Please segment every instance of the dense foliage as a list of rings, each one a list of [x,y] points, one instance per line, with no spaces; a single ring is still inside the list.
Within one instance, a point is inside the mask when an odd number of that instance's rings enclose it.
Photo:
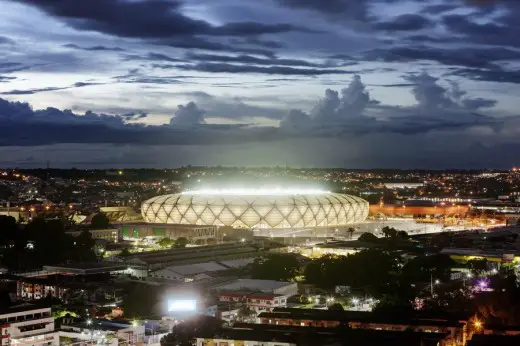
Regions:
[[[299,272],[300,265],[296,257],[291,254],[273,254],[267,257],[255,259],[252,266],[252,277],[255,279],[273,280],[284,281],[290,281],[295,279]]]
[[[97,259],[93,250],[95,243],[89,231],[85,229],[77,238],[65,233],[64,223],[60,220],[46,220],[39,218],[34,219],[26,225],[17,225],[13,217],[0,216],[0,235],[1,259],[2,265],[7,267],[11,270],[22,271],[39,269],[44,265],[50,265],[68,262],[85,261],[92,261]]]

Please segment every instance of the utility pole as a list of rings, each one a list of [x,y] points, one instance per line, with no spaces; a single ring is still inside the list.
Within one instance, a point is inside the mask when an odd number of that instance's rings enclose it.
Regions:
[[[430,287],[431,295],[433,298],[433,279],[432,272],[430,269]]]

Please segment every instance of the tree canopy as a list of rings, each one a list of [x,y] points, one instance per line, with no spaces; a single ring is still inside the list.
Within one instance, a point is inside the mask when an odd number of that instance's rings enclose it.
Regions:
[[[300,267],[298,260],[293,254],[272,254],[267,257],[255,259],[252,266],[252,275],[253,279],[275,280],[282,281],[289,281],[294,279],[298,275]]]
[[[45,220],[41,218],[36,218],[23,227],[9,233],[4,241],[11,243],[11,247],[4,249],[2,260],[2,264],[14,270],[29,270],[38,269],[42,266],[68,262],[83,261],[91,261],[97,259],[93,250],[94,243],[88,230],[83,232],[77,238],[65,233],[64,223],[60,220]]]
[[[103,213],[96,213],[92,218],[90,225],[92,229],[102,229],[110,227],[110,222],[108,217]]]
[[[173,245],[174,248],[184,248],[189,244],[189,240],[185,237],[180,237],[176,239]]]
[[[331,288],[337,285],[343,285],[358,289],[364,289],[368,292],[374,295],[380,295],[390,284],[396,274],[400,260],[399,256],[392,252],[373,249],[369,249],[347,256],[341,256],[327,255],[312,261],[307,265],[304,271],[306,282],[310,283],[323,288]]]

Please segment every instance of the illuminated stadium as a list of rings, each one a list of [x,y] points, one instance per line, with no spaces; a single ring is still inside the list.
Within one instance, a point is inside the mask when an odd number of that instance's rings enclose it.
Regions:
[[[326,227],[339,228],[364,221],[367,217],[369,212],[368,202],[358,197],[319,190],[271,189],[227,189],[225,190],[201,190],[187,191],[182,193],[157,196],[146,201],[142,205],[141,211],[145,221],[151,223],[227,226],[235,228],[260,229],[302,229]]]

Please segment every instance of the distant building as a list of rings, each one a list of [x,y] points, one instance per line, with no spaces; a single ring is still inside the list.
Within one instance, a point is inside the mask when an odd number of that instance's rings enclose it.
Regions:
[[[140,239],[150,237],[168,238],[174,240],[183,236],[193,242],[199,241],[206,242],[211,241],[215,242],[219,237],[218,232],[218,228],[214,226],[182,225],[170,224],[137,223],[126,223],[119,226],[120,233],[123,239]]]
[[[109,229],[90,229],[88,230],[91,235],[92,235],[92,239],[99,240],[105,240],[109,242],[117,243],[121,240],[120,233],[118,228],[111,228]],[[68,231],[66,233],[72,236],[77,237],[81,235],[82,231]]]
[[[424,186],[424,182],[412,182],[403,181],[399,182],[383,182],[383,184],[386,188],[391,189],[404,189],[408,188],[411,189],[420,187]]]

